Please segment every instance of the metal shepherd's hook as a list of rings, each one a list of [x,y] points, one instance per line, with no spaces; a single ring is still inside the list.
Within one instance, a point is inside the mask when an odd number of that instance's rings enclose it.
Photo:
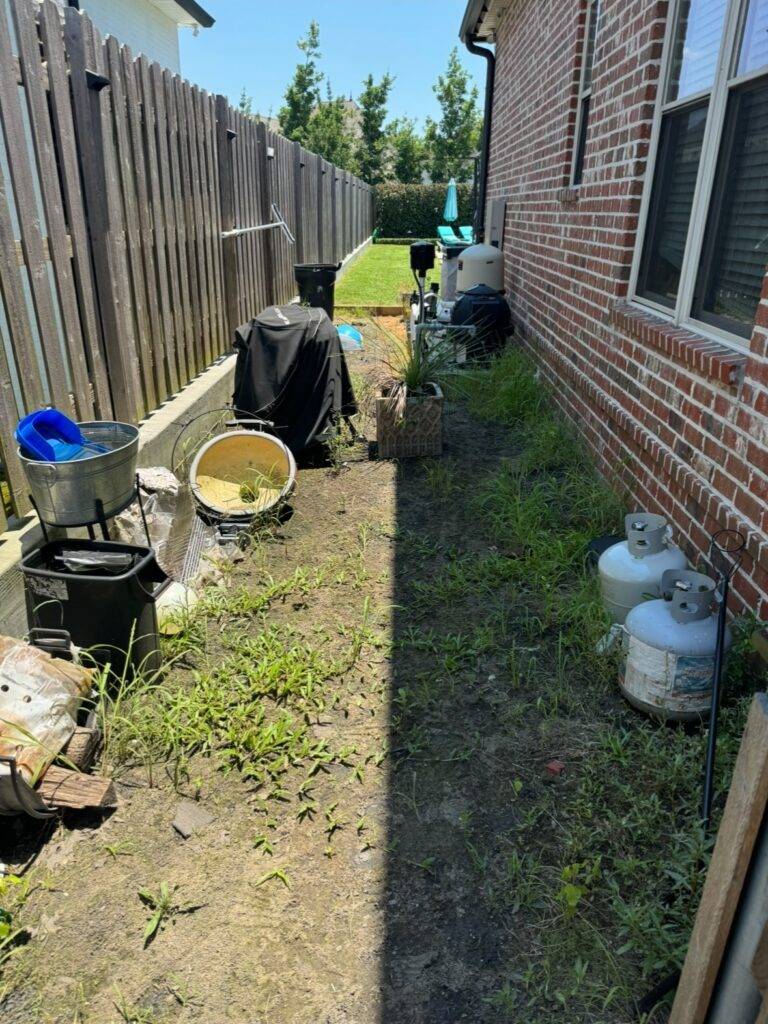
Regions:
[[[701,812],[702,823],[706,833],[710,830],[713,795],[713,778],[716,755],[718,720],[721,698],[721,690],[724,656],[725,633],[730,582],[741,565],[746,543],[745,537],[737,530],[723,529],[712,535],[710,547],[710,562],[717,578],[716,599],[718,603],[718,616],[710,717]]]

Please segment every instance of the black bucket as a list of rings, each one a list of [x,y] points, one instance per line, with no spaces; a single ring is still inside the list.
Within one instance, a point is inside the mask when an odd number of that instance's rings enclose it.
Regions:
[[[299,295],[301,303],[314,307],[323,308],[332,320],[334,315],[334,296],[336,275],[342,263],[334,264],[308,263],[294,265],[294,275],[299,288]]]
[[[85,657],[102,666],[109,663],[114,674],[121,676],[128,664],[136,671],[152,673],[161,666],[155,601],[168,577],[156,562],[154,549],[106,541],[61,540],[48,543],[29,554],[22,561],[29,628],[68,630],[74,645],[85,650]]]

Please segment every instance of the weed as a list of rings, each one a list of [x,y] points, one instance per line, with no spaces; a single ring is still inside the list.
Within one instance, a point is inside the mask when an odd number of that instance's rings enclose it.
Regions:
[[[256,888],[260,887],[268,882],[272,880],[279,880],[287,888],[291,887],[290,879],[286,872],[282,869],[273,869],[264,875],[253,884]]]
[[[150,913],[143,934],[144,948],[150,945],[168,922],[181,915],[191,914],[202,908],[202,905],[182,905],[177,903],[174,898],[179,886],[170,887],[167,882],[162,881],[156,893],[146,889],[139,890],[138,895],[142,903],[149,909]]]

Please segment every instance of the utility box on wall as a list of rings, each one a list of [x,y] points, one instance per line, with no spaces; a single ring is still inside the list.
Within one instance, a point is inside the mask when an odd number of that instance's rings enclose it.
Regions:
[[[485,243],[503,250],[504,246],[504,234],[507,203],[505,199],[494,199],[490,201],[489,210],[489,215],[486,222]]]

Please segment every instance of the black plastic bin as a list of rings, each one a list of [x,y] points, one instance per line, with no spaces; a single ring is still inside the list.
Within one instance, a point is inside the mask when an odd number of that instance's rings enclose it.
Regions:
[[[128,664],[135,670],[150,673],[161,667],[155,600],[169,578],[156,562],[154,549],[106,541],[59,540],[48,543],[25,556],[22,561],[29,628],[63,629],[69,631],[73,644],[85,650],[85,656],[100,665],[110,664],[113,672],[120,677]],[[76,561],[101,563],[76,569],[63,565],[62,558]],[[110,560],[118,565],[106,565]]]
[[[342,263],[334,264],[308,263],[294,265],[294,275],[299,288],[299,294],[301,303],[324,309],[332,320],[334,315],[334,296],[336,275]]]

